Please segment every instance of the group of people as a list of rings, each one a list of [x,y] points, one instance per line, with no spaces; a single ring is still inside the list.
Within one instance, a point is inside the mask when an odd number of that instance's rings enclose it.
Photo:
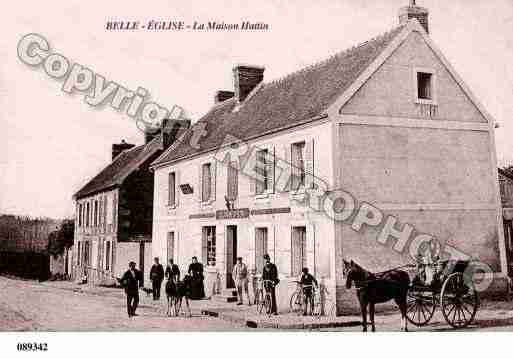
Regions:
[[[138,315],[135,312],[139,302],[139,288],[142,287],[143,277],[142,272],[136,269],[136,262],[129,262],[129,269],[125,272],[120,281],[125,290],[127,297],[127,308],[128,316],[131,317]],[[159,300],[163,279],[173,280],[176,284],[180,279],[180,271],[178,266],[170,259],[165,271],[157,256],[153,265],[150,271],[150,278],[152,285],[153,300]],[[265,284],[265,290],[271,294],[271,314],[277,315],[276,288],[279,282],[277,266],[271,262],[269,254],[263,255],[264,263],[263,269],[261,274]],[[243,262],[242,257],[238,257],[232,272],[232,276],[234,280],[238,295],[238,300],[237,305],[243,305],[243,294],[247,296],[248,305],[251,305],[251,301],[248,288],[249,279],[247,266]],[[191,277],[192,286],[190,299],[203,299],[205,296],[203,266],[194,255],[188,269],[187,275]],[[308,302],[310,305],[311,311],[313,311],[313,286],[317,287],[318,283],[314,276],[309,273],[308,268],[303,268],[300,282],[303,287],[303,293],[305,298],[304,315],[307,315]]]
[[[129,317],[137,316],[136,311],[139,301],[139,290],[143,285],[143,273],[136,268],[136,262],[130,261],[128,269],[119,280],[124,289],[127,296],[127,312]],[[152,284],[152,288],[153,300],[160,300],[161,287],[164,279],[171,280],[177,283],[180,279],[180,268],[170,259],[165,271],[163,267],[159,262],[159,258],[155,256],[153,265],[150,271],[150,280]],[[197,257],[193,257],[188,269],[187,275],[191,276],[191,282],[192,286],[190,299],[203,299],[205,296],[204,284],[203,265],[197,261]]]
[[[276,287],[279,282],[277,266],[271,262],[269,254],[263,255],[264,264],[261,277],[264,282],[264,287],[271,295],[271,314],[277,315],[276,292]],[[232,276],[235,282],[236,290],[237,288],[238,300],[237,305],[243,305],[243,292],[246,294],[248,305],[251,305],[251,301],[248,288],[248,273],[247,266],[242,262],[242,257],[238,257],[237,262],[233,269]],[[309,306],[312,313],[313,311],[313,295],[314,291],[313,287],[319,286],[316,279],[309,271],[306,267],[302,269],[302,275],[300,279],[300,283],[303,288],[303,292],[305,300],[304,310],[303,314],[307,316],[307,310]]]

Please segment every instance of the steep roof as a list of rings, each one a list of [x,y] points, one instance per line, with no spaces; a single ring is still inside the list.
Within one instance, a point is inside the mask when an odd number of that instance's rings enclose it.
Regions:
[[[194,132],[194,128],[187,131],[180,142],[175,144],[172,149],[165,152],[151,165],[155,166],[174,161],[217,148],[223,143],[225,136],[229,134],[242,140],[256,137],[263,134],[303,123],[325,115],[328,107],[337,99],[382,52],[402,30],[404,26],[399,26],[384,34],[354,47],[339,53],[326,60],[269,83],[260,84],[238,109],[234,110],[237,104],[236,99],[232,98],[216,105],[197,122],[205,124],[206,135],[200,138],[199,147],[189,144]]]
[[[161,135],[159,135],[146,144],[131,148],[122,152],[108,165],[94,177],[74,195],[75,200],[81,198],[119,186],[123,183],[124,179],[138,167],[142,163],[158,151],[162,149],[162,142]]]

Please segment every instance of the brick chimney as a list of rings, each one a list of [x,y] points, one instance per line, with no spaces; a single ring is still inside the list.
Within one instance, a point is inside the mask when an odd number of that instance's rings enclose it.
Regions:
[[[251,91],[263,80],[263,75],[265,68],[251,65],[243,65],[239,64],[233,68],[235,96],[238,102],[243,102]]]
[[[416,18],[423,27],[427,33],[429,33],[428,18],[429,12],[427,8],[421,7],[416,5],[416,0],[410,0],[409,6],[402,7],[399,11],[399,22],[401,25],[407,23],[408,19]]]
[[[215,104],[223,102],[233,97],[234,97],[235,93],[232,91],[218,90],[220,91],[216,91],[214,98]]]
[[[184,131],[190,128],[191,122],[190,120],[176,120],[164,119],[162,123],[162,129],[161,127],[162,137],[162,148],[165,150],[175,142],[180,136]]]
[[[122,143],[114,144],[112,146],[112,160],[114,160],[120,153],[124,151],[132,148],[136,146],[133,144],[126,143],[124,139],[120,142]]]

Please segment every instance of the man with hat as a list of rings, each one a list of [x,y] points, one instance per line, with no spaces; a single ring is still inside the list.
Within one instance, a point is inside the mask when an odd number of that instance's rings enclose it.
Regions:
[[[128,318],[136,316],[135,312],[137,308],[139,301],[139,286],[142,286],[143,282],[143,276],[141,272],[136,269],[136,263],[132,261],[129,264],[129,268],[123,275],[119,280],[121,284],[124,288],[127,296],[127,306]]]
[[[279,283],[278,274],[277,268],[275,264],[271,263],[269,254],[264,254],[263,258],[265,262],[263,269],[262,275],[262,279],[270,281],[272,283],[266,282],[265,289],[270,292],[271,296],[271,314],[276,315],[278,314],[277,311],[275,288],[278,283]]]
[[[248,285],[248,273],[247,266],[242,261],[242,257],[238,257],[237,262],[233,269],[232,274],[233,279],[234,279],[237,290],[239,300],[237,305],[243,305],[243,288],[245,292],[248,300],[248,305],[251,305],[251,301],[249,296]]]

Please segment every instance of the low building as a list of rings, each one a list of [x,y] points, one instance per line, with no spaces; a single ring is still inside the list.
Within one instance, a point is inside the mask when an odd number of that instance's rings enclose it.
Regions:
[[[148,166],[157,158],[178,138],[189,125],[189,121],[182,121],[164,122],[165,130],[155,135],[145,134],[145,145],[137,146],[123,142],[112,145],[112,162],[93,178],[74,195],[76,208],[75,233],[73,251],[73,267],[72,276],[76,279],[86,274],[89,282],[97,284],[111,284],[127,269],[129,261],[134,261],[143,272],[145,279],[149,277],[149,271],[153,262],[151,251],[153,207],[153,194],[154,182],[153,175]]]
[[[338,313],[355,304],[347,298],[355,296],[344,288],[343,259],[352,259],[371,271],[381,271],[413,262],[411,250],[426,238],[437,240],[444,249],[455,248],[457,256],[477,258],[488,265],[499,278],[507,275],[494,139],[494,121],[471,92],[430,38],[427,9],[412,4],[400,10],[398,26],[390,31],[314,65],[271,82],[264,83],[264,67],[240,65],[233,68],[234,91],[218,91],[215,105],[173,148],[163,153],[151,166],[155,171],[155,193],[153,231],[153,256],[174,259],[185,271],[193,255],[205,264],[207,295],[216,294],[218,285],[223,289],[234,287],[231,273],[236,256],[243,256],[254,274],[261,273],[264,253],[269,253],[279,270],[278,302],[281,310],[286,309],[302,267],[307,266],[336,299]]]

